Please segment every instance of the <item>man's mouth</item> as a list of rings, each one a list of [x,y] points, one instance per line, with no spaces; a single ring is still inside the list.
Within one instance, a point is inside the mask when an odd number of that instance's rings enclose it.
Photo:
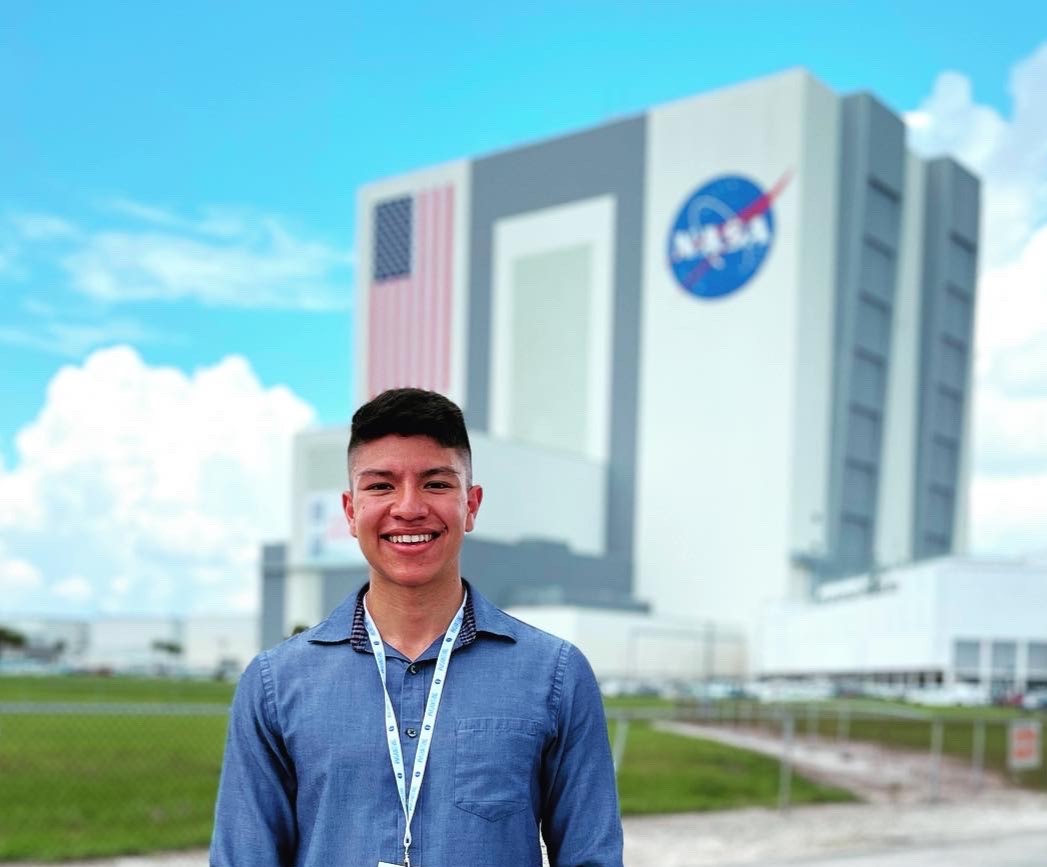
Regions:
[[[423,544],[431,541],[439,535],[438,533],[424,533],[422,534],[386,534],[382,536],[383,539],[398,544]]]

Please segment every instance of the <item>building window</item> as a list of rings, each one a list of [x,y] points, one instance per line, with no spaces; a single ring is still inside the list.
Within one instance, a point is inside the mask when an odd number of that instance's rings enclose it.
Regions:
[[[1013,641],[993,641],[991,648],[991,668],[994,676],[1013,676],[1016,668],[1017,644]]]
[[[1041,677],[1047,676],[1047,642],[1030,642],[1028,646],[1028,666],[1029,674]]]
[[[954,641],[953,654],[953,666],[957,673],[970,674],[977,674],[980,670],[980,659],[981,643],[976,640],[959,640]]]

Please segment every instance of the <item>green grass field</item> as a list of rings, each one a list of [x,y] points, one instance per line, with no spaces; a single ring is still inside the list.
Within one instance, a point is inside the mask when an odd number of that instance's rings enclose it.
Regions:
[[[779,764],[775,759],[712,742],[654,730],[648,724],[630,723],[624,760],[619,775],[619,792],[623,814],[647,814],[714,810],[758,806],[772,807],[778,804]],[[814,783],[794,774],[791,791],[791,804],[810,804],[853,800],[853,796],[842,790]]]
[[[0,702],[94,702],[117,703],[179,703],[230,704],[236,685],[224,682],[128,677],[68,676],[43,677],[21,676],[0,676]]]
[[[173,849],[206,844],[209,838],[226,725],[226,716],[22,715],[0,716],[0,859],[85,857]]]
[[[89,704],[229,705],[234,687],[223,683],[111,677],[1,677],[0,702],[85,703],[84,714],[0,714],[0,860],[90,857],[205,846],[209,838],[226,725],[223,712],[187,715],[103,713]],[[632,722],[618,784],[624,813],[631,814],[688,811],[777,804],[778,766],[775,760],[721,745],[656,731],[643,722]],[[848,737],[924,752],[930,746],[931,728],[928,719],[860,717],[872,711],[913,714],[912,707],[882,703],[832,702],[819,705],[815,716],[797,708],[795,733],[802,739],[812,725],[821,736],[834,737],[839,733],[839,711],[848,709]],[[985,752],[987,768],[1003,770],[1007,720],[1028,714],[1006,709],[933,709],[943,723],[944,752],[970,760],[975,718],[987,718]],[[848,794],[793,776],[792,803],[814,803],[848,799]],[[671,702],[655,699],[609,700],[610,712],[672,708]],[[723,704],[719,709],[729,720],[754,714],[755,705]],[[1022,784],[1047,790],[1047,774],[1042,770],[1021,775]]]
[[[0,860],[96,857],[205,846],[209,839],[226,726],[226,715],[138,715],[98,713],[87,707],[82,714],[3,714],[0,723]],[[655,731],[645,724],[632,723],[619,783],[623,808],[626,813],[666,812],[775,804],[777,796],[777,763],[731,748]],[[0,678],[0,702],[35,702],[228,704],[233,692],[229,684],[123,678],[9,678]],[[848,795],[794,778],[794,803],[844,799]],[[637,707],[637,702],[624,702],[614,707]]]

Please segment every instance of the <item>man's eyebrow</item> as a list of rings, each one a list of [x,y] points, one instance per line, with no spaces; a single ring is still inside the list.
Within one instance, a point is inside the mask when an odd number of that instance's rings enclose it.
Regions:
[[[384,478],[391,477],[395,474],[391,470],[370,469],[363,469],[356,474],[359,476],[376,476]]]
[[[458,470],[451,466],[438,466],[425,471],[420,475],[424,478],[427,478],[438,475],[450,475],[459,476],[460,474]]]
[[[438,466],[424,470],[420,475],[424,478],[428,478],[439,475],[449,475],[460,476],[461,474],[457,469],[452,466]],[[367,476],[374,476],[382,478],[390,478],[396,475],[393,470],[387,470],[372,468],[367,468],[360,471],[356,474],[360,477]]]

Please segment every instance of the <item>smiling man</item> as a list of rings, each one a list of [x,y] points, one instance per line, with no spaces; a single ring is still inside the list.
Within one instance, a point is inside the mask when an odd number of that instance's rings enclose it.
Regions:
[[[232,709],[210,858],[214,867],[288,865],[376,867],[538,867],[542,862],[540,836],[545,842],[551,867],[622,867],[622,836],[612,762],[599,692],[588,662],[574,646],[520,622],[496,608],[459,574],[463,535],[473,529],[484,493],[473,483],[469,440],[460,409],[438,393],[398,388],[379,395],[354,414],[348,454],[350,484],[342,499],[349,526],[369,564],[369,582],[319,625],[257,656],[242,676]]]

